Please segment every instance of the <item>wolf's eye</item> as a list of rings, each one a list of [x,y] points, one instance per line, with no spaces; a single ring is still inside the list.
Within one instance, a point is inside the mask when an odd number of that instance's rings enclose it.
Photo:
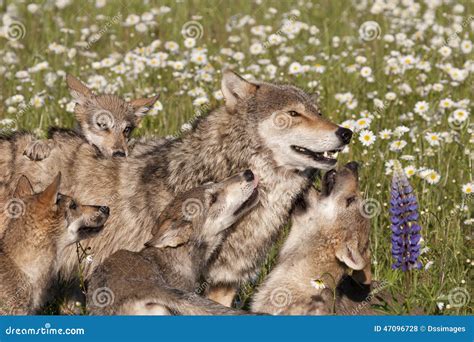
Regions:
[[[346,207],[348,207],[355,201],[356,197],[354,196],[347,198],[346,203]]]
[[[123,133],[126,135],[130,134],[132,130],[133,129],[129,126],[128,126],[124,129]]]
[[[210,205],[214,205],[212,204],[216,203],[218,196],[216,193],[213,193],[211,196],[210,201]]]
[[[72,200],[69,206],[69,209],[74,210],[77,208],[77,204],[73,201]]]
[[[59,205],[59,203],[60,203],[62,199],[62,195],[60,194],[58,194],[56,199],[56,203],[54,204]]]
[[[290,116],[295,117],[299,116],[300,114],[298,112],[294,111],[290,111],[288,112]]]

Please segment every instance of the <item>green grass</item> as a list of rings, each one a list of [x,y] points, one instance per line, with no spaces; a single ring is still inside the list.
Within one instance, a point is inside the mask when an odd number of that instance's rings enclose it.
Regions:
[[[472,302],[468,300],[462,305],[452,305],[456,288],[464,288],[470,295],[472,284],[472,253],[472,225],[464,222],[474,216],[474,197],[463,195],[461,185],[473,181],[473,126],[468,124],[454,131],[448,124],[447,114],[437,113],[438,104],[441,99],[449,97],[454,101],[473,98],[473,79],[472,72],[457,86],[450,85],[450,76],[435,65],[446,63],[461,69],[467,61],[473,62],[473,52],[466,54],[454,48],[451,55],[444,60],[430,39],[436,35],[429,24],[421,39],[407,48],[383,41],[383,35],[404,32],[409,38],[416,30],[413,25],[425,21],[422,16],[427,7],[421,3],[419,14],[411,16],[403,23],[397,24],[399,13],[387,11],[380,14],[371,14],[368,9],[357,9],[348,1],[319,0],[309,9],[304,1],[195,1],[162,1],[145,5],[137,1],[109,1],[105,7],[97,9],[94,1],[78,1],[63,9],[42,10],[35,14],[29,13],[23,3],[16,4],[18,11],[17,19],[24,27],[24,37],[14,42],[0,37],[0,58],[4,59],[14,53],[17,60],[14,64],[2,63],[0,89],[0,122],[7,117],[16,120],[2,129],[28,129],[44,135],[50,125],[73,127],[74,119],[60,100],[71,101],[64,80],[60,77],[52,87],[47,87],[44,80],[45,73],[64,71],[85,80],[94,75],[103,75],[109,84],[120,78],[123,83],[115,92],[129,98],[143,96],[160,91],[163,110],[156,116],[146,118],[136,134],[170,135],[175,133],[200,110],[186,92],[200,86],[211,100],[204,108],[214,108],[221,103],[211,95],[219,88],[222,64],[231,64],[240,74],[252,74],[256,79],[296,84],[309,92],[319,91],[322,110],[335,123],[357,118],[364,109],[374,115],[370,128],[375,134],[385,128],[393,129],[400,125],[418,129],[411,140],[406,133],[403,137],[408,143],[401,153],[390,151],[389,145],[394,139],[382,140],[378,137],[374,145],[364,148],[355,135],[350,151],[342,156],[341,162],[356,160],[362,163],[361,188],[365,197],[379,201],[381,210],[372,220],[371,244],[373,257],[373,275],[376,280],[390,282],[390,291],[406,299],[403,303],[395,303],[387,311],[394,314],[409,313],[420,307],[428,314],[473,314]],[[401,160],[402,164],[435,169],[441,176],[439,183],[432,186],[419,176],[410,177],[420,203],[423,244],[430,249],[421,256],[422,263],[434,262],[429,269],[405,273],[391,269],[390,235],[388,207],[391,176],[385,174],[385,161],[411,155],[414,161]],[[187,63],[183,69],[190,75],[174,74],[170,67],[155,69],[147,66],[138,74],[118,75],[109,68],[94,69],[92,64],[115,52],[122,56],[134,49],[147,46],[157,38],[163,43],[156,51],[165,51],[164,42],[174,41],[181,45],[178,53],[169,55],[169,60],[185,60],[189,57],[183,45],[182,26],[192,20],[199,22],[202,27],[202,37],[197,40],[196,46],[207,48],[208,66],[212,81],[196,81],[194,76],[205,67]],[[254,41],[267,41],[251,33],[250,28],[257,25],[269,25],[269,34],[281,31],[281,20],[285,13],[298,21],[317,26],[320,32],[314,35],[321,43],[316,46],[308,43],[311,34],[304,30],[278,47],[270,47],[262,55],[252,56],[248,49]],[[457,34],[464,39],[473,39],[472,25],[473,5],[470,0],[464,0],[464,13],[454,14],[454,5],[444,5],[434,11],[436,24],[448,27],[460,17],[459,23],[467,22]],[[409,70],[402,75],[386,75],[384,69],[391,51],[417,56],[431,65],[431,71]],[[171,7],[170,13],[155,16],[155,24],[144,34],[121,24],[129,14],[141,14],[164,5]],[[82,39],[80,30],[94,26],[106,32],[88,50],[75,46]],[[27,103],[34,95],[43,92],[45,104],[38,108],[28,106],[23,110],[17,105],[6,105],[6,99],[21,93]],[[357,72],[348,74],[346,67],[355,63],[356,56],[364,56],[374,75],[374,82],[369,83]],[[322,63],[327,69],[321,74],[312,71],[296,75],[288,74],[288,65],[295,61],[304,64]],[[380,28],[380,38],[367,41],[360,39],[358,28],[366,21],[376,21]],[[415,104],[423,100],[429,103],[432,122],[427,122],[415,113],[412,119],[403,120],[402,114],[413,111]],[[48,69],[30,75],[30,82],[21,82],[14,74],[43,61],[50,63]],[[375,91],[381,100],[388,91],[397,92],[397,100],[388,103],[382,110],[377,110],[367,95]],[[452,135],[452,141],[443,141],[439,147],[430,147],[423,135],[427,132],[447,132]],[[259,59],[267,59],[278,68],[276,75],[272,78],[264,71],[254,72],[251,66],[259,63]],[[334,95],[350,91],[358,102],[357,108],[351,110],[336,100]],[[47,48],[53,42],[63,45],[69,50],[76,48],[75,56],[51,53]],[[226,25],[240,20],[249,14],[256,23],[226,32]],[[416,88],[444,81],[444,89],[439,92],[431,91],[425,95],[418,94]],[[239,62],[221,54],[221,48],[228,48],[245,53],[246,58]],[[263,269],[261,279],[269,271],[278,252],[275,248]],[[249,285],[241,292],[241,300],[248,301],[254,287]],[[414,90],[405,96],[399,92],[398,86],[405,82]],[[289,63],[278,67],[278,59],[284,55],[289,57]],[[241,41],[233,44],[227,40],[231,34],[241,37]],[[437,302],[449,303],[451,308],[437,309]],[[120,14],[122,21],[111,23],[110,19]],[[304,62],[304,56],[315,56],[315,61]],[[309,81],[319,81],[318,86],[308,87]],[[340,46],[334,46],[334,37],[340,37]],[[269,7],[275,8],[277,14],[269,15]],[[299,9],[299,17],[287,13]],[[81,52],[96,53],[95,57],[86,56]],[[467,210],[459,211],[459,205],[467,205]],[[74,32],[65,33],[61,26]],[[472,112],[472,103],[465,108]],[[17,113],[9,112],[16,107]]]

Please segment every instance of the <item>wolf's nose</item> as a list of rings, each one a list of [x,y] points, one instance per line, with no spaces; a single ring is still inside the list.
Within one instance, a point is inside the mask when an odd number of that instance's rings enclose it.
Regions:
[[[339,127],[336,131],[336,136],[338,136],[344,144],[348,144],[351,140],[353,132],[349,129],[343,127]]]
[[[100,212],[106,215],[108,215],[110,212],[110,208],[106,206],[101,206],[99,209]]]
[[[114,153],[113,151],[112,157],[126,157],[126,156],[125,152],[121,151],[115,151]]]
[[[254,180],[255,177],[254,176],[253,172],[251,170],[247,169],[248,170],[245,170],[243,175],[246,181],[250,182]]]

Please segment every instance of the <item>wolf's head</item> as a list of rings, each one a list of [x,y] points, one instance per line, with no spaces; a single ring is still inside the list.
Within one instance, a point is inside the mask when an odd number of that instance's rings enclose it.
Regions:
[[[14,195],[17,206],[21,204],[21,213],[17,209],[15,217],[10,220],[9,234],[22,234],[22,241],[33,246],[54,246],[61,248],[87,238],[93,237],[101,231],[109,215],[109,208],[105,207],[80,205],[72,198],[59,193],[62,174],[58,174],[54,180],[44,191],[35,194],[31,184],[25,175],[20,178]],[[22,229],[27,231],[20,232]]]
[[[226,103],[227,111],[231,113],[247,114],[250,121],[257,130],[261,143],[270,150],[277,165],[292,169],[303,170],[307,168],[316,168],[324,170],[332,169],[337,163],[336,152],[340,150],[351,141],[352,131],[337,125],[323,117],[321,109],[313,98],[300,89],[293,86],[254,82],[249,82],[226,68],[223,72],[222,90]]]
[[[210,253],[222,239],[222,233],[258,203],[258,181],[251,170],[247,170],[239,174],[230,177],[218,183],[210,183],[177,195],[160,216],[158,225],[153,234],[153,238],[146,245],[159,248],[174,247],[190,242],[202,249],[207,248]]]
[[[132,131],[140,122],[143,117],[158,99],[159,96],[148,98],[137,99],[127,102],[115,95],[99,95],[95,96],[89,88],[77,79],[68,74],[66,80],[72,96],[76,102],[75,111],[75,115],[83,134],[90,144],[96,146],[105,157],[126,157],[128,154],[128,148],[127,144],[131,136]]]
[[[367,270],[366,278],[370,278],[370,251],[369,246],[370,222],[363,210],[363,203],[358,188],[358,166],[356,162],[351,162],[338,171],[332,170],[328,171],[324,176],[322,182],[322,191],[316,208],[318,220],[329,223],[322,225],[325,233],[334,237],[335,244],[334,248],[336,257],[353,270]]]

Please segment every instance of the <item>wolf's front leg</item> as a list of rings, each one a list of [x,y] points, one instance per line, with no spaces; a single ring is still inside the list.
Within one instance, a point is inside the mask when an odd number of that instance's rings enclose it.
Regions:
[[[40,161],[45,159],[49,156],[51,152],[54,147],[54,142],[50,139],[46,140],[35,140],[30,142],[27,146],[23,154],[28,158],[33,161]]]
[[[218,285],[210,288],[207,295],[208,298],[220,304],[228,307],[232,307],[233,301],[237,293],[237,289],[231,286],[225,285]]]

